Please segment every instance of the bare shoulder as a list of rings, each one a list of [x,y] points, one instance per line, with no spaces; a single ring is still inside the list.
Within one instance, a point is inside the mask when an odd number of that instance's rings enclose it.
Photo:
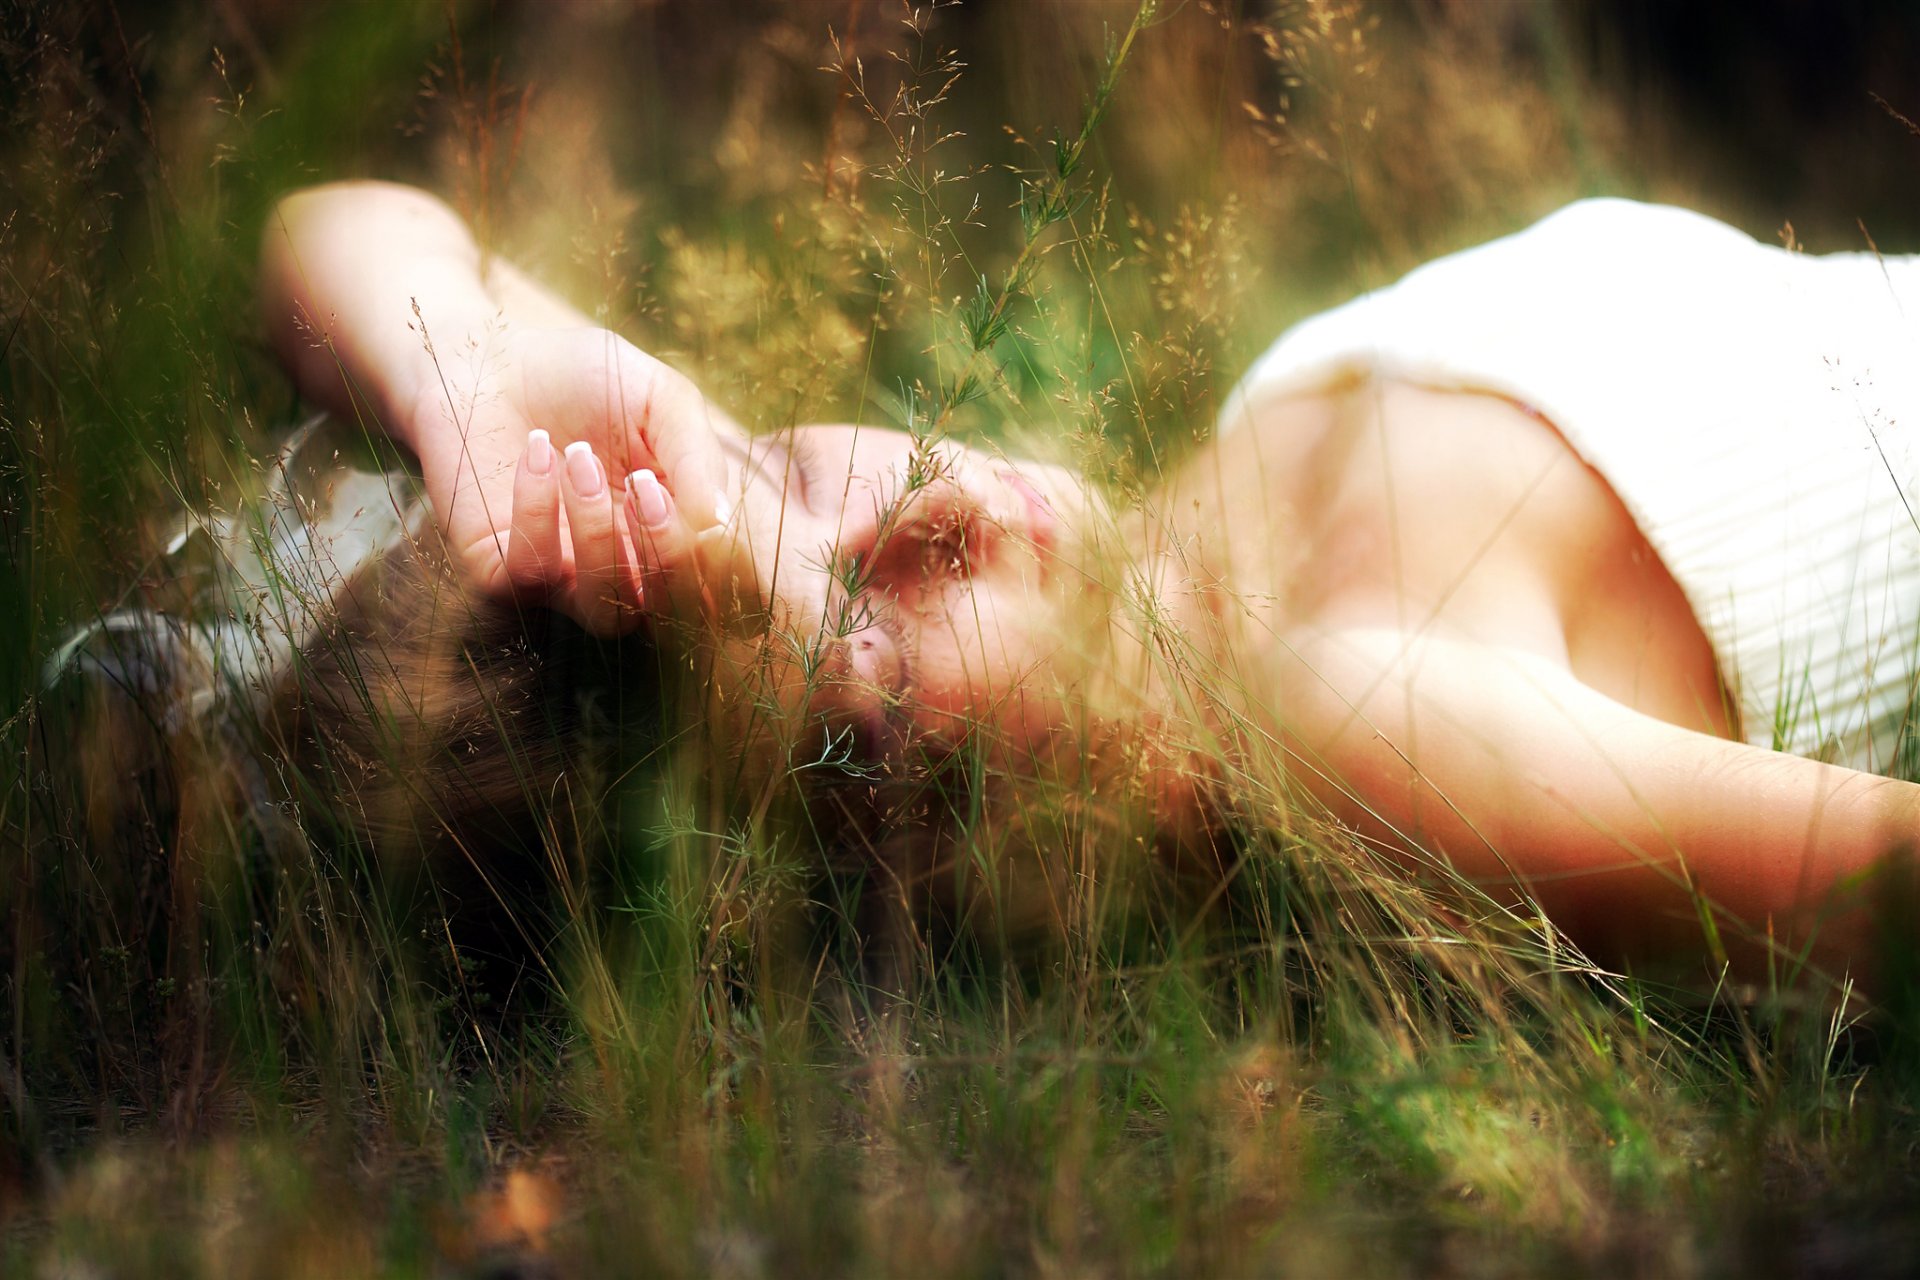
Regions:
[[[1297,612],[1389,610],[1395,618],[1462,623],[1487,604],[1514,600],[1516,578],[1532,579],[1544,590],[1571,549],[1595,547],[1612,531],[1603,488],[1551,429],[1520,406],[1497,396],[1428,388],[1391,380],[1355,376],[1312,393],[1249,401],[1243,422],[1188,468],[1180,489],[1221,513],[1240,539],[1254,526],[1287,543],[1291,554],[1290,592]]]
[[[1712,653],[1686,601],[1607,482],[1580,458],[1551,425],[1528,408],[1500,395],[1355,376],[1309,394],[1248,402],[1244,421],[1187,470],[1181,489],[1221,513],[1216,538],[1226,546],[1227,576],[1248,583],[1264,578],[1279,588],[1283,625],[1299,628],[1389,627],[1403,632],[1443,634],[1528,651],[1566,666],[1597,689],[1648,713],[1710,731],[1727,731]]]

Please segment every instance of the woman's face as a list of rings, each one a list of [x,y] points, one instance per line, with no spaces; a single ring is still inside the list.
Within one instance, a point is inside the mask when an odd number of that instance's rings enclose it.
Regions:
[[[918,443],[906,433],[869,427],[813,426],[727,445],[740,500],[733,528],[735,564],[750,563],[755,588],[802,679],[808,708],[855,729],[867,750],[881,750],[910,731],[949,742],[984,726],[1014,748],[1043,733],[1057,716],[1052,679],[1037,679],[1065,646],[1062,604],[1076,586],[1065,540],[1086,503],[1080,484],[1062,468],[1002,460],[954,445]]]

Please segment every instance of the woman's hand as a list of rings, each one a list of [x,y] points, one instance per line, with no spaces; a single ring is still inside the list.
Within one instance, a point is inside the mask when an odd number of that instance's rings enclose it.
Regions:
[[[338,413],[384,427],[419,456],[430,499],[459,571],[482,593],[552,605],[600,635],[624,631],[682,581],[695,536],[719,522],[725,466],[718,435],[738,431],[685,378],[587,318],[503,260],[486,258],[455,211],[426,192],[387,183],[349,181],[292,193],[278,204],[262,236],[261,301],[269,335],[303,394]],[[655,479],[629,483],[643,469]]]
[[[697,534],[724,521],[726,465],[718,434],[736,430],[687,379],[610,331],[588,328],[521,328],[457,352],[435,351],[431,376],[422,377],[404,434],[420,457],[428,493],[458,570],[473,587],[489,595],[547,604],[598,635],[619,634],[664,603],[671,576],[690,569],[689,551]]]

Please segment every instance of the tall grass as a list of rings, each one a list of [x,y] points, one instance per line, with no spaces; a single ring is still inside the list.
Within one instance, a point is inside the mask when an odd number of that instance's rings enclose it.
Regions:
[[[240,735],[156,736],[149,704],[62,705],[40,688],[41,663],[74,623],[169,594],[163,511],[247,512],[275,437],[300,415],[261,344],[249,294],[255,235],[274,196],[301,182],[370,172],[443,190],[501,251],[690,372],[757,431],[817,420],[875,422],[1070,458],[1112,491],[1125,519],[1199,441],[1241,368],[1287,320],[1589,191],[1684,192],[1685,143],[1635,130],[1633,103],[1586,78],[1575,12],[1310,4],[773,7],[749,21],[688,9],[313,10],[248,5],[152,20],[61,2],[13,9],[1,24],[0,490],[8,552],[0,626],[0,906],[0,1273],[428,1275],[550,1265],[567,1274],[1711,1274],[1793,1260],[1871,1275],[1912,1254],[1913,1010],[1900,1002],[1865,1027],[1812,1002],[1711,1003],[1591,967],[1543,922],[1409,876],[1293,802],[1279,754],[1229,760],[1232,862],[1224,887],[1196,892],[1151,868],[1091,781],[1052,773],[1007,824],[968,807],[982,779],[932,778],[926,796],[958,830],[959,918],[876,929],[874,870],[822,870],[822,833],[784,776],[819,754],[816,738],[778,742],[780,768],[734,775],[658,650],[543,636],[543,715],[565,725],[563,770],[510,830],[409,786],[423,774],[403,663],[323,634],[313,661],[343,665],[362,736],[291,755],[270,715]],[[411,630],[386,655],[510,667],[520,642],[453,649]],[[523,730],[482,714],[457,739],[477,770],[516,757]],[[1211,698],[1222,680],[1163,644],[1155,678]],[[1130,610],[1124,629],[1164,640],[1150,611]],[[273,805],[248,801],[255,758]]]

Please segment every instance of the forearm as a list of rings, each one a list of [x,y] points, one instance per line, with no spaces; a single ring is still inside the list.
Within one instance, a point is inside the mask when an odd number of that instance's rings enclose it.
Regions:
[[[472,397],[486,377],[489,352],[513,326],[566,327],[590,322],[504,263],[489,273],[465,223],[446,204],[416,189],[382,183],[344,183],[300,191],[279,202],[264,231],[260,277],[263,312],[273,344],[304,395],[338,412],[365,412],[414,448],[414,416],[424,396]]]
[[[1486,646],[1384,630],[1349,630],[1304,639],[1283,682],[1287,728],[1314,789],[1353,824],[1402,847],[1436,848],[1469,880],[1525,892],[1579,939],[1628,953],[1701,938],[1700,903],[1792,948],[1813,941],[1822,960],[1862,960],[1872,921],[1858,901],[1876,869],[1920,831],[1920,788],[1698,734],[1640,714],[1601,695],[1549,660]]]

